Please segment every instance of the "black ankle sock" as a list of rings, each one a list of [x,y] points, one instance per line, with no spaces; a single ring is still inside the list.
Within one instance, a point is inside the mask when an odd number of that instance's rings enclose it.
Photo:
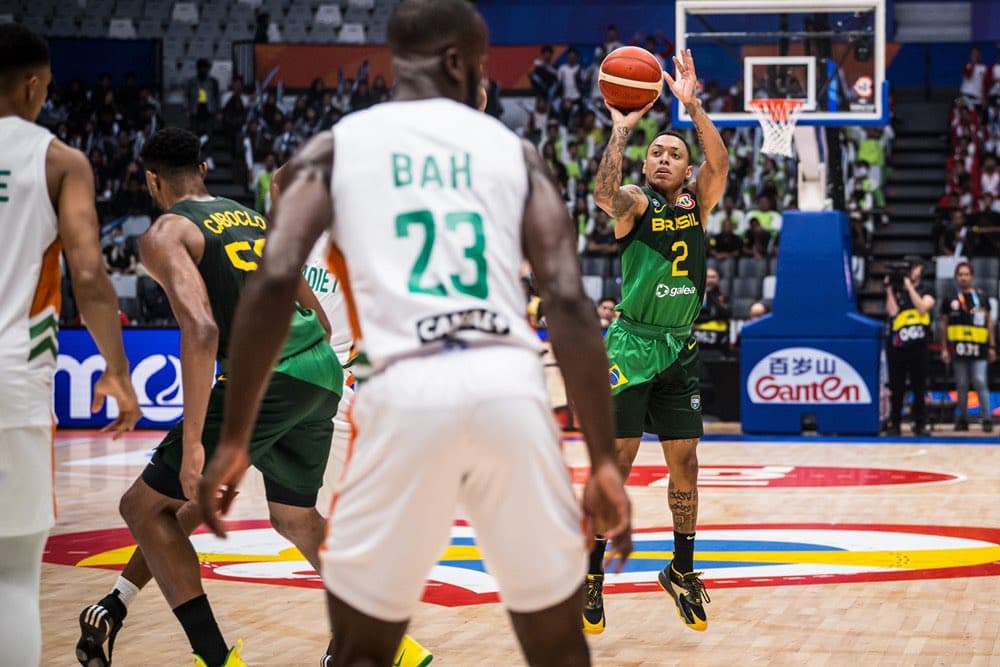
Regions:
[[[603,560],[604,561],[607,542],[606,539],[596,538],[594,547],[590,553],[588,574],[604,574]]]
[[[680,574],[684,574],[693,571],[694,542],[695,534],[693,533],[687,534],[674,531],[674,546],[673,569]]]
[[[228,648],[215,620],[206,595],[203,594],[176,607],[173,612],[182,626],[190,642],[193,652],[197,654],[211,667],[221,666],[225,662],[228,652]]]
[[[116,590],[100,600],[98,604],[105,608],[112,617],[119,623],[123,621],[127,614],[127,609],[120,599]]]

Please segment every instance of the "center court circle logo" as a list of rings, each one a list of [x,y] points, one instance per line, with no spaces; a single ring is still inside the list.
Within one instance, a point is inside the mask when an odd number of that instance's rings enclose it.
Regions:
[[[698,487],[737,488],[807,488],[832,487],[872,486],[931,483],[961,481],[962,477],[946,473],[909,470],[820,466],[754,465],[703,465],[699,467]],[[665,465],[642,466],[634,466],[625,484],[638,487],[667,487],[669,480],[669,470]],[[583,484],[589,476],[589,468],[571,468],[572,479],[575,484]]]
[[[841,583],[1000,576],[1000,529],[974,527],[803,523],[699,526],[695,565],[711,589],[742,587]],[[206,532],[191,536],[206,578],[322,589],[323,583],[298,551],[261,520],[231,522],[229,539],[221,540]],[[498,602],[496,581],[486,572],[471,526],[456,521],[449,546],[430,573],[423,601],[444,606],[460,606]],[[121,570],[135,548],[126,528],[51,536],[43,556],[46,563]],[[673,542],[672,527],[641,528],[634,533],[635,552],[621,573],[607,573],[605,594],[660,591],[655,576],[672,556]]]

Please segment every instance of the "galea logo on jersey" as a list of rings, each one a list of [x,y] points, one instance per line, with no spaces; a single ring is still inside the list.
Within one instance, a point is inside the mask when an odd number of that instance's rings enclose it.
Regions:
[[[759,465],[701,465],[698,470],[698,487],[762,489],[760,488],[813,488],[924,484],[961,481],[963,477],[947,473],[913,470],[819,466]],[[669,469],[664,465],[632,466],[626,485],[635,487],[666,488],[669,483]],[[584,484],[590,476],[590,467],[571,468],[572,481],[576,484]],[[102,465],[113,464],[113,460],[96,459]]]
[[[681,208],[687,210],[693,209],[695,207],[695,203],[692,197],[687,193],[682,193],[677,199],[675,203],[675,208]]]
[[[803,585],[1000,576],[1000,528],[808,523],[699,526],[695,565],[710,589],[786,585]],[[222,540],[207,532],[197,532],[190,539],[198,554],[203,578],[322,589],[322,580],[296,548],[270,528],[266,520],[228,522],[229,538]],[[499,602],[497,582],[486,572],[472,528],[460,521],[452,527],[451,542],[429,575],[422,601],[445,607]],[[135,548],[127,528],[54,535],[48,541],[43,561],[54,564],[122,570]],[[656,576],[673,555],[673,529],[666,526],[633,530],[634,552],[621,573],[607,572],[604,593],[659,592]]]
[[[697,289],[691,286],[671,287],[662,283],[657,285],[655,292],[657,298],[673,297],[680,295],[693,295],[697,293]]]
[[[416,327],[419,338],[422,343],[427,343],[447,339],[462,331],[474,331],[494,335],[508,335],[510,331],[509,325],[503,316],[495,312],[481,308],[466,310],[440,314],[422,319],[417,322]]]
[[[690,397],[690,406],[692,410],[698,411],[701,406],[701,399],[700,394],[695,394]]]
[[[613,365],[609,370],[609,380],[611,389],[615,389],[628,383],[627,377],[623,374],[618,365]]]
[[[757,362],[748,376],[746,386],[751,402],[769,404],[871,404],[871,396],[867,385],[855,369],[847,362],[838,356],[816,348],[796,347],[773,351]]]

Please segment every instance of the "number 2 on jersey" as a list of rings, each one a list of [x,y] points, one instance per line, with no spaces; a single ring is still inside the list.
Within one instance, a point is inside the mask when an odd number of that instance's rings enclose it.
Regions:
[[[672,270],[671,275],[674,277],[681,277],[688,276],[688,270],[680,268],[680,264],[688,258],[688,247],[685,241],[677,241],[672,245],[671,250],[673,252],[680,250],[679,255],[672,261]]]
[[[470,211],[462,211],[445,214],[445,231],[454,233],[463,225],[469,225],[473,232],[473,244],[464,248],[464,256],[476,266],[476,277],[470,282],[463,282],[460,273],[453,273],[449,276],[452,287],[456,291],[482,300],[488,296],[487,267],[485,256],[485,237],[482,218],[478,213]],[[436,240],[436,227],[433,215],[430,210],[422,209],[401,214],[396,217],[396,238],[408,238],[410,234],[410,227],[416,225],[424,228],[424,241],[409,276],[408,287],[410,292],[438,296],[447,296],[448,290],[440,283],[424,285],[424,278]]]

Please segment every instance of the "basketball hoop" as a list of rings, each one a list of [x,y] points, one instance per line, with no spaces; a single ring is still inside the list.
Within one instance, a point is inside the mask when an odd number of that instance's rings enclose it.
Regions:
[[[764,138],[761,150],[764,154],[792,157],[792,141],[795,125],[803,107],[803,101],[798,99],[770,98],[768,99],[754,99],[749,102],[751,109],[758,119],[763,130]]]

